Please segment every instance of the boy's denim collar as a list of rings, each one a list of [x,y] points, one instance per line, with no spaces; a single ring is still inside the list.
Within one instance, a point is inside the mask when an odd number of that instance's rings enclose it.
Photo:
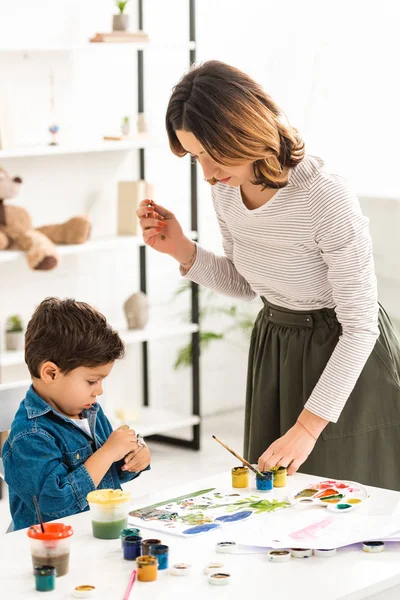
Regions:
[[[36,393],[32,385],[31,385],[26,395],[25,401],[24,401],[28,419],[37,418],[51,411],[61,418],[69,419],[55,410],[47,403],[47,402]],[[82,412],[82,416],[87,419],[91,413],[97,413],[99,407],[96,402],[96,404],[92,405],[90,409],[84,409]]]

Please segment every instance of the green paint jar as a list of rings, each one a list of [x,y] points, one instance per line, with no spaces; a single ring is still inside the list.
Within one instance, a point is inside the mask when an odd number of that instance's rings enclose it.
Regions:
[[[122,530],[127,528],[128,520],[129,506],[131,499],[130,493],[125,491],[109,489],[101,489],[90,492],[87,496],[87,500],[89,503],[91,515],[93,537],[100,539],[115,539],[119,538]]]
[[[36,591],[44,592],[51,591],[55,589],[55,567],[51,566],[43,565],[45,566],[39,566],[34,568],[35,583],[35,587]]]

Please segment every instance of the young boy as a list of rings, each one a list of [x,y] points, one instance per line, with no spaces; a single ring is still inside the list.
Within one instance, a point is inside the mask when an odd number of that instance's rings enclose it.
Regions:
[[[87,304],[70,299],[48,298],[39,305],[28,324],[25,339],[25,358],[33,382],[14,419],[9,436],[4,445],[2,454],[6,481],[9,486],[10,508],[15,530],[27,527],[37,522],[33,499],[36,495],[44,522],[57,519],[88,510],[87,493],[97,488],[119,488],[149,466],[150,456],[147,446],[141,443],[133,430],[125,426],[113,431],[96,398],[103,393],[102,382],[110,373],[115,361],[124,355],[124,346],[117,332],[112,329],[103,315]]]

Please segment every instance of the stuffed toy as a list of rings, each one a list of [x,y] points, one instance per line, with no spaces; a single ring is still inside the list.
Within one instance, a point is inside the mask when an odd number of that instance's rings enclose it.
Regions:
[[[90,234],[90,222],[85,216],[76,216],[62,224],[48,225],[33,229],[32,221],[28,211],[21,207],[5,205],[4,201],[14,198],[18,193],[23,180],[19,177],[10,177],[6,171],[0,167],[0,250],[12,249],[25,251],[29,267],[36,270],[50,270],[56,267],[59,262],[56,244],[81,244],[87,241]]]

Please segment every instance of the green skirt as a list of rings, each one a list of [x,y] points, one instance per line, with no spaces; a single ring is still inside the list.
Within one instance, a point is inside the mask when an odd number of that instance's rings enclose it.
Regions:
[[[289,310],[271,305],[263,298],[264,306],[256,320],[252,334],[250,347],[246,401],[244,457],[256,464],[259,457],[269,445],[285,433],[296,421],[325,367],[339,339],[341,327],[332,308],[306,312]],[[387,313],[380,307],[379,317],[380,336],[336,424],[330,422],[320,436],[312,452],[300,469],[304,473],[325,477],[351,480],[370,485],[400,491],[400,346]]]

